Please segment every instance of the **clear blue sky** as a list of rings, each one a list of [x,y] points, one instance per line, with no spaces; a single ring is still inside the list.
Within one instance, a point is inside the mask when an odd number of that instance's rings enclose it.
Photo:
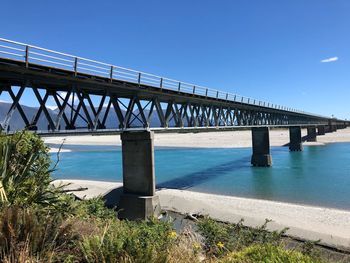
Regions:
[[[0,4],[1,9],[0,24],[0,37],[23,42],[164,76],[243,95],[253,97],[296,108],[329,116],[333,114],[339,118],[350,118],[350,0],[243,0],[211,1],[207,0],[189,1],[180,0],[174,1],[161,0],[157,1],[79,1],[69,0],[52,1],[42,0],[30,1],[2,0]],[[336,57],[333,62],[320,62],[323,60]]]

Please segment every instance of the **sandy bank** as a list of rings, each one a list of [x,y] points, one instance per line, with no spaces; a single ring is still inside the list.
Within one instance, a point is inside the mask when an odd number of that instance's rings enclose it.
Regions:
[[[183,213],[208,215],[213,218],[221,221],[232,222],[238,222],[242,217],[245,221],[245,224],[249,226],[255,226],[263,224],[266,218],[273,220],[269,225],[269,230],[282,229],[288,226],[287,234],[301,239],[316,240],[321,239],[322,243],[333,246],[346,248],[350,248],[350,211],[301,205],[270,201],[202,193],[180,190],[165,189],[157,191],[163,209]],[[86,186],[89,190],[74,193],[81,198],[85,197],[89,198],[100,195],[106,195],[113,189],[122,187],[122,183],[78,180],[63,180],[59,182],[72,183],[68,188],[72,189]],[[121,191],[116,191],[116,193],[121,193]]]
[[[159,133],[155,134],[155,146],[180,147],[220,148],[248,147],[252,147],[251,133],[248,129],[244,131],[207,132],[199,133]],[[76,145],[121,146],[120,135],[103,135],[99,136],[87,135],[82,135],[80,136],[54,137],[44,137],[44,141],[49,144],[60,145],[64,139],[64,145]],[[317,145],[336,142],[350,142],[350,127],[336,132],[317,137],[317,142],[305,142],[304,145]],[[282,146],[289,143],[289,129],[275,129],[270,131],[270,142],[271,146]],[[306,129],[302,129],[302,136],[306,136]]]
[[[57,153],[59,150],[59,148],[53,147],[51,147],[49,151],[51,153]],[[59,151],[62,152],[72,152],[70,151],[72,150],[63,148]]]

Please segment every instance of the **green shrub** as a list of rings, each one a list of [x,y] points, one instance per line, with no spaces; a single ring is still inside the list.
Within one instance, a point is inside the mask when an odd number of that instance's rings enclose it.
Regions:
[[[90,218],[95,217],[93,218],[106,219],[112,219],[117,217],[116,212],[112,209],[107,208],[103,199],[99,197],[95,197],[97,198],[93,198],[76,202],[75,213],[76,216],[83,219]]]
[[[257,244],[244,248],[242,251],[230,253],[219,262],[226,263],[253,263],[257,262],[286,263],[318,263],[325,262],[318,258],[307,256],[309,255],[304,255],[300,252],[291,250],[287,250],[280,246],[277,246],[273,244]]]
[[[52,180],[51,175],[52,170],[50,156],[48,150],[44,143],[36,134],[25,131],[21,131],[12,135],[0,135],[0,205],[14,205],[24,207],[32,207],[36,206],[53,210],[65,212],[69,211],[69,196],[60,194],[62,187],[55,187],[51,185]]]
[[[114,220],[109,220],[108,223],[101,226],[99,234],[85,237],[80,244],[81,252],[86,262],[165,262],[167,258],[169,249],[174,243],[174,236],[170,235],[172,234],[171,225],[168,223],[156,221],[157,220],[151,221],[133,222]]]
[[[208,217],[204,217],[197,223],[198,229],[205,239],[205,243],[208,254],[220,255],[225,254],[229,251],[234,251],[239,250],[253,244],[261,244],[272,243],[276,245],[280,244],[282,236],[285,232],[285,230],[279,232],[275,231],[270,232],[266,230],[267,223],[270,222],[267,220],[262,226],[255,228],[247,227],[243,225],[243,220],[242,220],[236,224],[227,224],[218,222]]]

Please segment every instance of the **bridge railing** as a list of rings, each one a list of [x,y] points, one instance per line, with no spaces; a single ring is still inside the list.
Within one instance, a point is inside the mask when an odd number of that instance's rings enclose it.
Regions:
[[[87,74],[99,77],[125,81],[141,85],[146,85],[158,88],[176,91],[218,99],[276,109],[292,112],[317,116],[317,115],[294,109],[282,106],[235,94],[225,92],[197,85],[163,77],[126,68],[71,55],[55,51],[0,38],[0,57],[24,62],[27,67],[37,65],[46,66],[69,71],[76,75],[79,74]]]

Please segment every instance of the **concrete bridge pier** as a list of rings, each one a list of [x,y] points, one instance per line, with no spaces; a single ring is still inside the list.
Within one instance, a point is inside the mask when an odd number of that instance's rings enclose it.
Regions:
[[[268,127],[267,127],[256,127],[252,128],[252,138],[253,152],[251,160],[251,164],[254,166],[262,166],[266,167],[272,165],[272,159],[270,153],[269,129]]]
[[[317,136],[316,127],[314,126],[309,126],[311,127],[307,127],[307,141],[310,142],[316,142],[317,140]]]
[[[118,208],[121,211],[117,214],[121,218],[130,220],[145,219],[155,216],[157,217],[160,213],[160,208],[159,197],[155,193],[154,151],[154,133],[150,131],[140,131],[136,132],[125,132],[121,133],[122,147],[123,186],[123,193],[121,196]]]
[[[336,132],[337,130],[337,125],[331,125],[331,128],[332,132]]]
[[[301,127],[299,126],[293,126],[289,128],[290,141],[289,146],[290,151],[302,151],[303,149],[302,142],[302,138]]]
[[[321,125],[317,126],[317,129],[318,135],[325,135],[326,131],[326,129],[325,125]]]

